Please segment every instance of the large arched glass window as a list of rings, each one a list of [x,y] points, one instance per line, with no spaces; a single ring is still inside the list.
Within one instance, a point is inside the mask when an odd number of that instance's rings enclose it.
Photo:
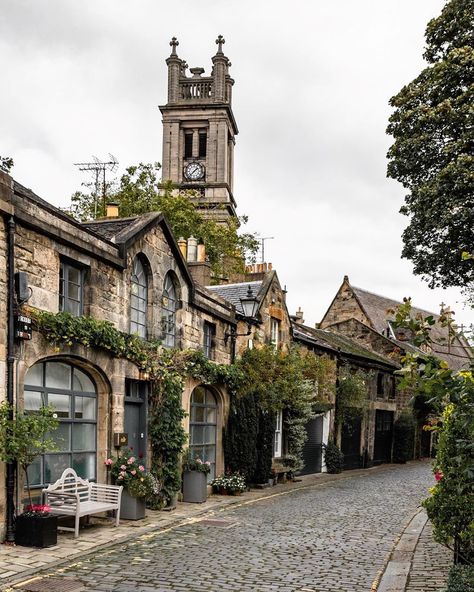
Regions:
[[[178,301],[176,285],[171,274],[169,272],[165,278],[162,299],[162,329],[163,345],[170,347],[174,347],[176,342],[176,312],[178,305]]]
[[[214,395],[211,390],[202,386],[195,388],[191,396],[190,415],[190,447],[191,453],[194,458],[199,458],[205,462],[210,462],[211,466],[211,471],[209,475],[209,481],[215,477],[216,447],[217,409],[217,403]]]
[[[40,455],[28,469],[30,484],[39,486],[53,482],[60,477],[65,468],[72,467],[81,478],[96,479],[96,433],[97,411],[97,392],[95,384],[85,372],[67,362],[48,361],[38,363],[31,367],[26,374],[24,386],[24,404],[25,412],[34,413],[43,405],[49,405],[54,407],[59,419],[59,427],[51,435],[57,445],[57,452]]]
[[[146,338],[146,323],[147,301],[147,295],[148,289],[146,272],[143,264],[137,256],[133,264],[131,280],[130,320],[130,332],[138,334],[141,338]]]

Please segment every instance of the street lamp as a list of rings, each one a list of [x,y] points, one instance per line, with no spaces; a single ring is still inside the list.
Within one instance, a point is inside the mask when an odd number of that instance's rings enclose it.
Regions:
[[[242,336],[247,336],[251,334],[251,326],[257,323],[255,317],[259,304],[257,299],[253,294],[251,286],[249,284],[246,297],[240,299],[243,315],[246,319],[248,326],[247,333],[237,333],[235,327],[231,327],[231,331],[224,334],[224,342],[226,346],[229,339],[231,339],[233,346],[235,346],[236,338]]]

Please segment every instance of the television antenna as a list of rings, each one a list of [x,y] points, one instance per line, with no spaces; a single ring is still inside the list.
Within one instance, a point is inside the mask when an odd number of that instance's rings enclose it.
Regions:
[[[118,161],[115,156],[109,153],[109,157],[108,161],[101,161],[96,156],[92,156],[93,162],[74,163],[74,166],[78,167],[80,171],[89,171],[93,173],[95,189],[94,208],[94,218],[97,218],[98,202],[100,193],[102,196],[103,211],[106,212],[106,172],[115,172],[118,167]]]

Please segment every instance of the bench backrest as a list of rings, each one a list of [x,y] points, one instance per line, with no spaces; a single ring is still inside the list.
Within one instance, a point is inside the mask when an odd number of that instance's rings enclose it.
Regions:
[[[42,491],[47,492],[52,492],[50,491],[69,493],[78,494],[80,501],[89,501],[92,484],[86,479],[79,478],[73,468],[66,468],[63,472],[60,478],[55,483],[51,484],[45,489]]]

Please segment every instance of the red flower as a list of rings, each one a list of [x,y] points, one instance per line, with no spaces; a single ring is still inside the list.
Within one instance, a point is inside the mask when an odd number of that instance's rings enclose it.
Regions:
[[[443,476],[443,475],[442,471],[439,470],[435,472],[434,476],[436,481],[438,482],[442,480]]]

